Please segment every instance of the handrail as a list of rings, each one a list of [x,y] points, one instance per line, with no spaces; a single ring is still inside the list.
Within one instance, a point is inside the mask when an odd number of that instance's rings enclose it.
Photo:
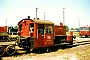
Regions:
[[[45,28],[44,30],[44,39],[45,37]]]
[[[54,33],[54,40],[55,38],[55,31]]]
[[[38,38],[38,28],[37,30],[37,40]]]

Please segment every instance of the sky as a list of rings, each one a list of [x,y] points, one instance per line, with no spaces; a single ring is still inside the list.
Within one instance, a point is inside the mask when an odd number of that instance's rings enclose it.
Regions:
[[[37,13],[37,17],[41,19],[42,21],[44,18],[44,12],[45,14],[45,20],[48,20],[54,22],[55,25],[59,25],[61,21],[62,23],[63,21],[63,9],[61,8],[65,8],[64,11],[65,25],[67,25],[70,29],[71,27],[75,28],[79,27],[79,25],[80,23],[80,26],[84,26],[88,25],[90,26],[89,20],[90,18],[90,6],[89,8],[90,4],[90,0],[0,0],[0,26],[6,26],[4,25],[12,26],[10,25],[15,26],[16,26],[20,20],[25,19],[23,18],[27,18],[27,16],[30,16],[31,20],[32,19],[36,17],[36,8],[38,8]],[[6,22],[7,20],[7,24]]]

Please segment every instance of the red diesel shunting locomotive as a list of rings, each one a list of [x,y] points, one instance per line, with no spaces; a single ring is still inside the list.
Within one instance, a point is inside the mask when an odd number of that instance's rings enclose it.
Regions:
[[[64,24],[60,23],[60,26],[54,25],[54,23],[48,20],[41,20],[38,18],[30,19],[30,16],[27,17],[29,18],[23,19],[18,23],[18,32],[20,37],[19,38],[16,42],[19,46],[20,47],[24,47],[22,48],[33,50],[34,49],[43,48],[47,48],[60,45],[65,43],[66,45],[66,43],[69,44],[73,44],[73,36],[67,36],[66,33],[66,27],[62,25]]]

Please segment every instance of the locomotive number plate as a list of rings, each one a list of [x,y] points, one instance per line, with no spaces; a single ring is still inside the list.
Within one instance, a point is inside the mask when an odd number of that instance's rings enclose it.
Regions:
[[[51,36],[47,36],[47,39],[51,39]]]

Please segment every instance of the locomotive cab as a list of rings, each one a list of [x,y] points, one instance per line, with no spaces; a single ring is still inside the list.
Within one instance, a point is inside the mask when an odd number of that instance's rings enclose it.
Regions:
[[[20,37],[19,38],[17,41],[17,43],[18,43],[20,47],[27,48],[32,49],[30,50],[34,49],[46,47],[53,46],[54,44],[54,35],[53,31],[54,23],[49,21],[50,20],[43,20],[37,19],[33,19],[25,18],[27,19],[22,19],[18,24],[18,32]]]

